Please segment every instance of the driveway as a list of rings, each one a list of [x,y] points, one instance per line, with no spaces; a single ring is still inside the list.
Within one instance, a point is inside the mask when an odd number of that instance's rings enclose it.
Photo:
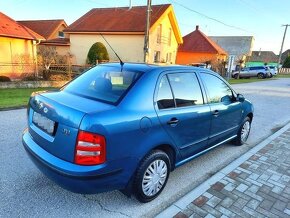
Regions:
[[[21,110],[5,111],[0,112],[0,185],[0,217],[43,217],[138,217],[142,216],[151,217],[157,214],[195,187],[204,180],[249,149],[258,142],[290,121],[290,79],[280,79],[247,84],[236,85],[232,86],[255,104],[255,112],[252,130],[248,143],[244,146],[238,147],[229,144],[221,146],[190,162],[177,169],[171,174],[167,185],[163,192],[157,199],[150,203],[142,204],[138,202],[133,198],[128,198],[116,191],[94,195],[82,195],[69,192],[59,187],[42,175],[29,159],[24,150],[21,143],[21,133],[26,125],[26,109]]]

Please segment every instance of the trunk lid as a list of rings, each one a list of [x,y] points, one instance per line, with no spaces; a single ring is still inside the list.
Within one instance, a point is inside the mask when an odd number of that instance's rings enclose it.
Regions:
[[[55,92],[48,92],[35,95],[30,98],[29,105],[29,131],[33,139],[37,144],[50,153],[64,160],[72,162],[74,161],[75,146],[80,124],[85,114],[96,113],[114,108],[114,106],[86,98],[63,91],[59,91]]]

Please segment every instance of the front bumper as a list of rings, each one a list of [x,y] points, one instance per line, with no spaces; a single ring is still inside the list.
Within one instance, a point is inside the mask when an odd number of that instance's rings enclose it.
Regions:
[[[27,130],[24,131],[22,139],[23,145],[30,158],[42,173],[62,187],[73,192],[87,194],[91,194],[114,190],[124,189],[128,183],[134,171],[134,167],[132,167],[135,160],[129,158],[108,162],[100,165],[92,166],[83,166],[74,164],[63,160],[52,155],[35,143]]]

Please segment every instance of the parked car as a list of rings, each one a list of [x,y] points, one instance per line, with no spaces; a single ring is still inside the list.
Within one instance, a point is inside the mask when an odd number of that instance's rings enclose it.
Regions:
[[[255,66],[253,67],[246,67],[242,69],[241,69],[240,73],[239,78],[243,78],[258,77],[260,79],[273,77],[271,75],[270,69],[268,67],[262,66]],[[236,79],[238,78],[239,71],[235,71],[232,73],[232,77]]]
[[[219,75],[207,69],[185,66],[161,66],[141,64],[131,64],[125,63],[122,67],[116,63],[100,65],[91,69],[62,88],[58,91],[51,91],[32,94],[28,107],[28,127],[23,134],[23,145],[31,159],[44,174],[62,187],[77,193],[97,193],[112,190],[119,190],[128,195],[134,193],[138,200],[142,202],[151,201],[159,195],[165,186],[171,171],[198,156],[224,143],[232,141],[237,145],[241,145],[245,143],[249,135],[253,118],[253,105],[240,94],[236,93],[230,85]]]
[[[278,73],[277,67],[273,66],[268,66],[270,71],[272,75],[277,75]]]

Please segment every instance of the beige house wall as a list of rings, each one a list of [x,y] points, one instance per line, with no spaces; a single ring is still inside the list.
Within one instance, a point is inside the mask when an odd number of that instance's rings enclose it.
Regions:
[[[160,62],[165,63],[170,63],[175,64],[178,46],[178,44],[169,19],[168,15],[156,26],[160,25],[161,29],[161,34],[162,35],[158,34],[159,29],[158,28],[152,29],[150,30],[149,43],[149,63],[154,63],[154,52],[160,51]],[[171,57],[169,61],[168,54],[171,54]],[[169,36],[169,32],[172,32],[170,33],[171,37]]]
[[[64,24],[60,25],[58,29],[47,39],[50,39],[59,38],[59,31],[62,31],[66,28]],[[69,36],[65,33],[64,36],[67,37]]]
[[[124,62],[143,62],[143,53],[144,39],[144,35],[103,35]],[[99,42],[103,43],[107,49],[109,55],[110,61],[118,61],[116,56],[108,45],[100,35],[96,34],[82,34],[70,33],[70,50],[71,54],[75,56],[74,61],[75,59],[75,64],[81,65],[86,64],[87,55],[89,50],[94,43]]]
[[[22,39],[6,37],[0,37],[0,75],[9,76],[12,80],[22,76],[20,75],[23,73],[32,73],[35,71],[36,51],[35,44],[33,44],[33,40]]]
[[[56,46],[55,45],[56,49],[58,55],[63,55],[61,56],[65,55],[68,55],[70,52],[70,46],[69,45],[67,46]]]

